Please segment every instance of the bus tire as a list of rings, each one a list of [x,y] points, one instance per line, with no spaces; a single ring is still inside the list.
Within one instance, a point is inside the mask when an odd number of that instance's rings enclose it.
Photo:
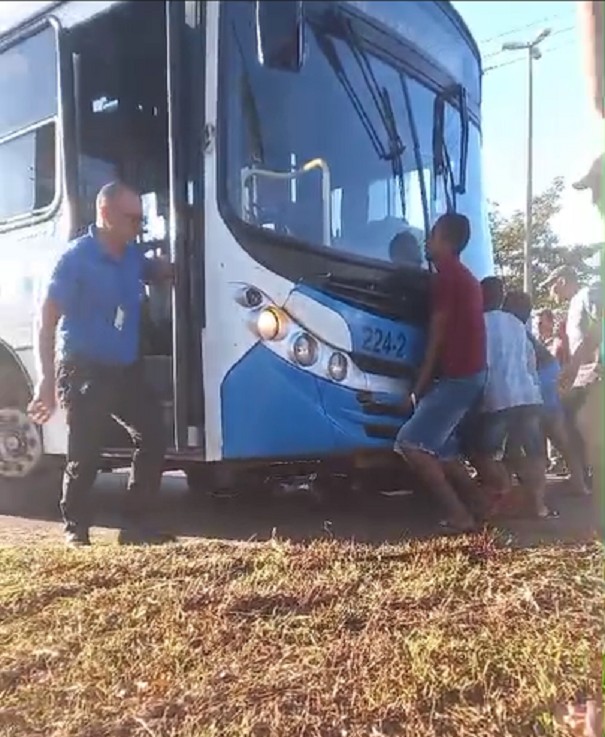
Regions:
[[[31,389],[26,376],[17,361],[6,348],[0,346],[0,480],[5,486],[22,491],[51,487],[58,492],[60,486],[61,466],[56,460],[43,456],[42,436],[39,428],[31,422],[27,416],[27,407],[31,398]]]

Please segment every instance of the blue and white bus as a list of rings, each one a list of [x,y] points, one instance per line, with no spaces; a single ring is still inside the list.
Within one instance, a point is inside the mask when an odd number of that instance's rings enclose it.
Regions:
[[[464,258],[479,279],[491,272],[493,265],[481,171],[481,65],[479,51],[465,24],[449,2],[304,0],[86,2],[18,3],[0,38],[0,476],[17,477],[31,473],[43,456],[61,458],[66,449],[65,421],[59,412],[40,434],[23,415],[36,378],[32,347],[37,300],[51,264],[93,217],[94,194],[103,183],[120,178],[142,193],[145,215],[140,248],[173,256],[177,272],[175,289],[151,288],[147,294],[141,354],[164,405],[170,467],[186,470],[193,482],[211,469],[290,469],[297,473],[319,467],[350,471],[358,465],[388,464],[393,437],[403,418],[381,414],[379,403],[400,397],[422,358],[430,270],[423,245],[432,222],[450,208],[468,215],[473,236]],[[118,430],[108,430],[105,464],[119,464],[127,455],[128,443]]]

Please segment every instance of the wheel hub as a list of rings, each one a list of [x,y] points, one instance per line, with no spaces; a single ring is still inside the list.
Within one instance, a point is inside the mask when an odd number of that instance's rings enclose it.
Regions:
[[[42,455],[42,446],[40,433],[37,427],[24,412],[17,409],[0,409],[0,477],[11,478],[19,478],[27,476],[32,471],[39,461]]]

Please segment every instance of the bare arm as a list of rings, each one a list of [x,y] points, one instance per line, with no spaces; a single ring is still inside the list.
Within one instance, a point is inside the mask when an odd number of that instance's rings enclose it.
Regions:
[[[418,398],[425,392],[436,373],[438,361],[443,343],[447,321],[445,310],[434,311],[431,317],[427,346],[424,359],[420,369],[418,375],[413,392]]]
[[[69,248],[58,260],[51,274],[41,306],[38,313],[35,327],[34,356],[39,377],[39,381],[29,408],[29,414],[34,421],[40,424],[47,422],[53,414],[56,406],[55,365],[55,337],[57,324],[62,314],[69,310],[76,311],[78,306],[79,286],[79,261],[78,250]]]
[[[28,412],[33,421],[41,425],[47,422],[52,416],[56,407],[56,394],[54,360],[55,356],[55,337],[57,324],[61,315],[61,311],[55,301],[47,296],[42,305],[38,316],[34,346],[34,355],[39,377],[39,381],[36,387],[33,398],[28,408]]]
[[[170,284],[174,282],[175,271],[173,263],[163,256],[158,256],[151,258],[147,258],[143,256],[143,279],[144,283],[157,285],[166,284]]]
[[[561,377],[560,383],[563,390],[569,389],[573,384],[582,365],[594,362],[602,339],[603,313],[600,286],[591,288],[587,293],[586,300],[583,310],[583,317],[588,323],[584,330],[583,339],[572,355]]]
[[[398,415],[403,411],[404,413],[410,410],[414,405],[411,399],[412,392],[419,399],[426,390],[435,375],[446,326],[446,314],[444,310],[434,312],[430,320],[427,347],[413,390],[403,401],[398,403],[382,402],[373,402],[371,393],[359,392],[358,398],[362,404],[372,408],[372,415]]]
[[[576,378],[580,368],[583,364],[590,363],[594,358],[594,356],[599,347],[601,339],[600,331],[597,327],[593,325],[569,360],[561,377],[561,384],[563,389],[568,389],[572,385]]]

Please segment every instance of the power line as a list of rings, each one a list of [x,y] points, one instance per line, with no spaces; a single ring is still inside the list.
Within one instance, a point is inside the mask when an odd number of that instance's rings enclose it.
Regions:
[[[491,42],[515,33],[518,33],[539,24],[544,24],[563,17],[570,17],[571,13],[567,12],[568,13],[560,13],[543,18],[535,21],[509,30],[496,35],[489,38],[480,40],[479,43],[483,44]]]
[[[483,75],[489,72],[512,65],[520,63],[526,62],[525,57],[521,57],[516,59],[498,64],[488,67],[483,70]],[[556,51],[572,46],[573,44],[569,43],[565,43],[557,46],[548,48],[543,51],[543,55]]]
[[[577,30],[575,26],[570,26],[553,32],[548,36],[551,38],[561,34]],[[483,59],[488,59],[508,52],[501,49],[499,50],[482,56]]]

